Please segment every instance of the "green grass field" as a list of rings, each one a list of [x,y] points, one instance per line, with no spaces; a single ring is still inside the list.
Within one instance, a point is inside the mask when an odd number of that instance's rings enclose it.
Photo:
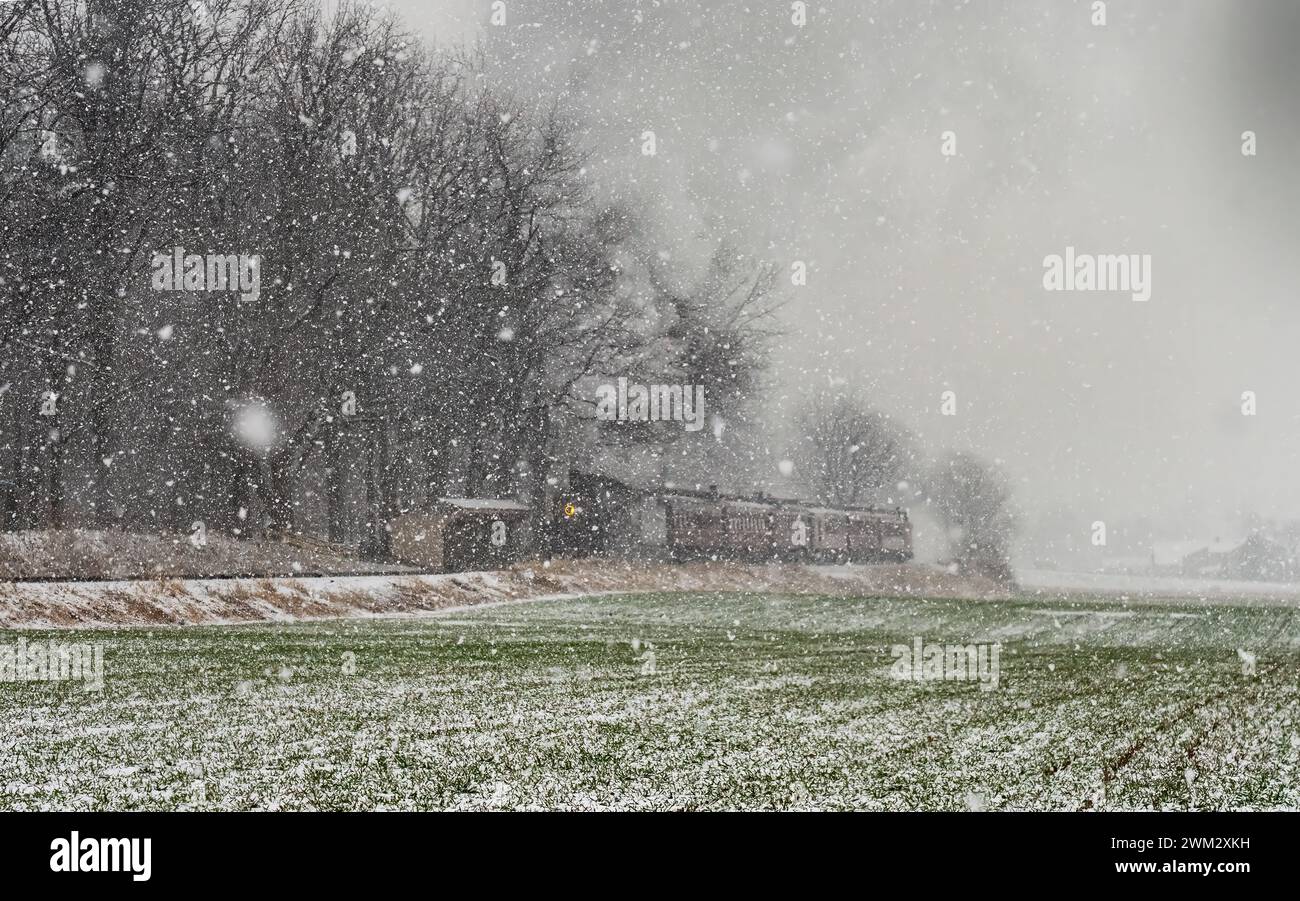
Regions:
[[[1160,605],[1121,607],[1115,602],[977,602],[684,594],[623,596],[513,604],[418,619],[172,629],[24,633],[25,638],[103,643],[106,663],[104,691],[92,694],[71,683],[0,683],[0,808],[11,809],[1087,809],[1300,808],[1300,608]],[[1001,642],[999,686],[990,692],[969,681],[911,682],[890,678],[891,647],[918,636],[929,642]],[[1244,675],[1238,647],[1259,655],[1255,676]]]

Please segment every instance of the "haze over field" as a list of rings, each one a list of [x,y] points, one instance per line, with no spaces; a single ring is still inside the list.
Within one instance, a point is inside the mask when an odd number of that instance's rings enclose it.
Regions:
[[[1300,113],[1292,89],[1300,80],[1300,7],[1288,2],[1109,3],[1107,26],[1093,27],[1089,3],[810,3],[806,27],[795,28],[787,2],[646,3],[508,2],[506,26],[492,27],[488,2],[392,2],[406,20],[439,41],[480,40],[516,83],[562,93],[562,104],[584,121],[598,183],[612,196],[653,198],[659,239],[688,281],[721,237],[780,262],[807,261],[809,285],[789,290],[770,418],[806,387],[840,379],[869,386],[874,402],[918,430],[932,447],[955,446],[1005,461],[1029,529],[1042,514],[1065,508],[1082,523],[1148,518],[1156,532],[1197,536],[1240,532],[1242,514],[1292,519],[1300,512],[1300,405],[1293,248],[1300,233],[1293,151],[1300,136]],[[1043,258],[1071,246],[1081,253],[1151,254],[1153,293],[1144,305],[1121,293],[1050,294],[1042,290]],[[943,390],[957,392],[958,416],[938,414]],[[657,157],[639,154],[642,131],[656,131]],[[1258,397],[1258,416],[1240,415],[1242,391]],[[941,133],[956,132],[957,156],[940,155]],[[1241,134],[1256,131],[1258,155],[1243,157]]]

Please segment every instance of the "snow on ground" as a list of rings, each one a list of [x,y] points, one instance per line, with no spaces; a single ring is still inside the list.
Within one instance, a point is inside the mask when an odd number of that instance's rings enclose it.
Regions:
[[[1209,600],[1219,603],[1235,599],[1255,602],[1265,599],[1280,599],[1300,601],[1300,583],[1185,578],[1172,576],[1150,576],[1123,574],[1111,574],[1030,569],[1017,572],[1017,580],[1026,593],[1042,596],[1047,595],[1074,596],[1080,593],[1126,595],[1136,598],[1169,597]]]
[[[220,623],[303,620],[362,616],[409,615],[455,607],[559,595],[576,595],[628,591],[743,591],[780,590],[814,594],[953,597],[958,596],[1001,597],[1006,593],[989,581],[951,576],[939,568],[916,565],[818,567],[716,563],[677,565],[598,561],[534,561],[501,571],[419,576],[407,575],[242,579],[220,579],[34,583],[0,583],[0,627],[33,628]]]
[[[26,810],[638,809],[1292,809],[1300,807],[1300,607],[1195,607],[1147,605],[1121,617],[1113,601],[987,601],[832,596],[737,591],[625,595],[479,607],[446,615],[302,623],[261,623],[232,628],[81,630],[66,639],[105,644],[105,687],[97,693],[60,683],[0,683],[0,808]],[[1002,639],[999,686],[988,692],[972,681],[903,681],[891,677],[891,645],[918,636],[935,643]],[[1259,667],[1246,673],[1236,649],[1253,648]]]
[[[72,529],[66,530],[29,530],[0,534],[0,579],[15,580],[48,579],[109,579],[225,577],[254,573],[283,574],[399,572],[413,572],[412,567],[395,564],[381,564],[357,559],[353,550],[291,536],[282,540],[235,539],[217,533],[205,534],[201,545],[191,542],[190,536],[131,533],[118,531]]]

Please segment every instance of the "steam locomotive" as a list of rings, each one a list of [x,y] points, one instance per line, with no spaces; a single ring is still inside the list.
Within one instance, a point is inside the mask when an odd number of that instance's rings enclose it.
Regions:
[[[856,562],[906,561],[912,558],[912,527],[905,510],[862,507],[826,507],[758,495],[751,497],[725,496],[712,489],[707,491],[673,490],[651,491],[635,489],[611,478],[573,472],[568,489],[553,498],[551,538],[551,554],[594,555],[665,556],[673,560],[730,559],[745,561]]]

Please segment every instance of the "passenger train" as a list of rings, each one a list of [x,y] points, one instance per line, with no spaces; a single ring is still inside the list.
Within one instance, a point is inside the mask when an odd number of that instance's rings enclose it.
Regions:
[[[759,495],[749,497],[725,496],[715,491],[639,490],[601,476],[572,473],[569,488],[553,499],[550,552],[554,554],[586,555],[621,552],[658,553],[673,560],[730,559],[745,561],[867,562],[906,561],[912,558],[912,527],[906,511],[900,508],[830,507]]]

